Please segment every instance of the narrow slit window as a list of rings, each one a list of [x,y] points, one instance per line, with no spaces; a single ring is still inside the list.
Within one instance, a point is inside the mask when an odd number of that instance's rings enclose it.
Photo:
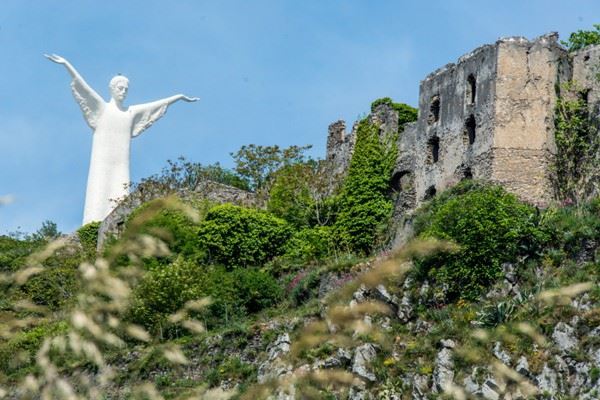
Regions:
[[[476,134],[476,121],[474,115],[471,114],[468,118],[465,123],[465,137],[468,141],[469,145],[471,145],[475,142]]]
[[[467,102],[470,106],[471,105],[475,104],[476,94],[476,79],[473,74],[470,74],[467,79],[466,96]]]
[[[439,137],[435,136],[428,141],[429,154],[428,158],[431,164],[432,163],[437,163],[439,159],[440,144],[440,140]]]
[[[439,95],[436,95],[432,97],[430,105],[430,112],[428,118],[428,123],[430,124],[435,123],[439,121],[440,109],[440,100]]]

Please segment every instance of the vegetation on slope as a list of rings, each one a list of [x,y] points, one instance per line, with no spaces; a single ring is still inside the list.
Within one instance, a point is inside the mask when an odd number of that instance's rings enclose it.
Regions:
[[[363,258],[382,246],[379,234],[390,215],[389,182],[394,152],[372,123],[362,120],[351,169],[339,193],[311,187],[310,182],[323,171],[316,161],[299,159],[256,177],[254,184],[273,193],[266,210],[167,198],[146,203],[132,214],[124,233],[100,254],[93,252],[98,227],[86,226],[78,232],[80,247],[73,242],[55,241],[50,229],[28,238],[1,237],[2,292],[0,334],[0,388],[20,388],[29,396],[100,398],[209,398],[208,393],[225,398],[227,389],[235,388],[237,399],[262,398],[292,384],[306,398],[335,398],[360,391],[385,400],[393,395],[410,398],[417,384],[432,398],[449,389],[459,398],[464,388],[440,385],[439,354],[452,345],[456,384],[473,375],[475,380],[496,379],[505,392],[534,391],[530,378],[552,367],[553,356],[566,357],[549,341],[559,323],[574,325],[581,348],[569,356],[589,364],[591,351],[600,343],[587,333],[598,324],[600,216],[597,200],[541,211],[523,203],[499,187],[467,181],[433,199],[415,214],[418,241],[392,254]],[[498,366],[496,346],[510,354],[510,359],[527,358],[531,377],[514,372],[514,361]],[[357,354],[372,354],[361,369],[354,368]],[[278,371],[290,371],[282,380],[271,374]],[[578,308],[586,295],[586,311]]]

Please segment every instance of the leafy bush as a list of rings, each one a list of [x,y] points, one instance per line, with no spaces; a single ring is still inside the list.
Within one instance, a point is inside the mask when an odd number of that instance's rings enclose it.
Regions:
[[[91,257],[96,254],[97,245],[98,239],[98,233],[101,222],[91,222],[81,227],[77,230],[77,234],[85,254]]]
[[[561,86],[561,96],[557,99],[555,107],[555,132],[556,152],[554,156],[554,171],[552,175],[555,192],[558,198],[568,204],[575,204],[583,200],[588,199],[590,195],[596,194],[600,176],[598,169],[600,162],[598,153],[600,149],[600,142],[597,124],[592,117],[585,97],[585,91],[577,86],[574,82],[569,82]]]
[[[355,148],[341,194],[339,198],[339,211],[335,225],[335,229],[340,241],[341,245],[356,253],[368,254],[376,244],[376,239],[391,216],[393,205],[388,193],[391,173],[397,157],[396,137],[379,138],[379,128],[365,119],[359,122]]]
[[[304,152],[312,147],[311,145],[303,146],[298,146],[294,145],[287,148],[283,149],[276,145],[272,146],[266,146],[251,144],[246,146],[242,146],[236,153],[230,153],[236,164],[235,170],[240,177],[248,182],[250,189],[257,191],[267,186],[274,172],[285,166],[304,162],[305,159]]]
[[[255,313],[261,310],[275,305],[282,297],[283,291],[281,287],[271,275],[254,269],[238,269],[232,272],[232,278],[237,299],[244,308],[247,313]]]
[[[45,338],[52,337],[65,332],[69,329],[66,322],[55,322],[49,324],[41,325],[25,331],[21,332],[11,339],[0,344],[0,371],[5,373],[13,371],[28,365],[32,364],[36,353],[42,344]]]
[[[594,30],[579,30],[575,32],[571,33],[567,41],[561,41],[561,45],[562,44],[567,47],[568,51],[575,51],[583,48],[590,45],[600,44],[600,24],[593,24]]]
[[[282,290],[273,277],[260,271],[239,269],[234,271],[228,271],[222,267],[203,267],[179,258],[173,264],[153,268],[144,277],[135,290],[129,316],[131,320],[148,328],[151,332],[168,336],[175,335],[167,317],[178,311],[189,301],[210,297],[213,303],[195,316],[200,319],[210,328],[227,323],[276,304],[282,296]]]
[[[198,238],[198,234],[199,224],[191,219],[189,215],[180,208],[170,206],[162,207],[159,212],[153,214],[151,218],[143,220],[142,226],[137,228],[137,233],[144,233],[159,237],[167,242],[171,251],[176,255],[183,255],[192,260],[198,260],[204,258],[204,253]],[[160,204],[165,199],[156,199],[145,203],[134,211],[129,217],[128,221],[139,220],[138,217],[148,209]],[[210,203],[205,201],[189,202],[186,204],[192,207],[202,217],[210,206]],[[172,257],[166,259],[167,263],[173,259]],[[164,259],[162,264],[165,264]]]
[[[588,247],[597,247],[600,240],[600,199],[596,199],[592,201],[573,206],[558,208],[549,208],[544,212],[542,225],[550,238],[549,242],[553,248],[572,257],[577,255],[582,251],[586,251]]]
[[[291,230],[288,224],[283,220],[263,211],[236,206],[229,204],[213,207],[208,213],[205,220],[201,223],[199,231],[199,244],[206,252],[207,256],[206,260],[210,263],[217,263],[232,268],[236,266],[258,266],[283,253],[283,247],[291,234]]]
[[[168,316],[180,310],[188,301],[201,299],[210,296],[215,300],[205,320],[209,325],[217,325],[221,310],[234,314],[231,309],[236,308],[234,287],[230,276],[211,270],[207,270],[191,262],[179,258],[173,263],[169,265],[156,267],[148,272],[134,291],[129,319],[146,327],[153,333],[167,333],[170,326],[168,322]]]
[[[339,178],[332,173],[332,169],[328,161],[322,161],[309,160],[305,162],[301,162],[285,166],[274,173],[270,186],[269,199],[266,208],[275,215],[284,219],[298,229],[311,226],[330,225],[333,221],[334,211],[331,206],[331,193],[339,188]]]
[[[286,261],[304,265],[323,259],[329,256],[334,245],[334,240],[331,227],[321,226],[322,227],[308,228],[295,232],[285,246],[285,252],[283,257]]]
[[[421,277],[430,279],[439,285],[447,287],[449,300],[458,298],[475,299],[502,275],[501,264],[505,262],[514,261],[519,254],[533,254],[546,236],[538,225],[538,217],[535,208],[521,202],[514,196],[498,186],[485,186],[467,181],[435,198],[420,213],[415,223],[415,228],[420,237],[431,237],[456,242],[461,248],[453,253],[442,253],[418,261],[418,273]]]
[[[386,97],[375,100],[371,105],[371,112],[374,112],[377,107],[382,104],[386,104],[398,112],[399,122],[400,131],[402,131],[405,123],[416,121],[418,116],[418,110],[415,108],[403,103],[395,103],[390,97]]]
[[[53,310],[57,310],[66,304],[74,298],[80,287],[80,276],[76,266],[68,266],[52,267],[48,268],[28,280],[23,289],[30,299],[36,304],[46,306]]]
[[[312,272],[302,271],[292,278],[287,287],[290,299],[295,306],[301,305],[310,299],[317,296],[321,278],[321,271],[310,271]]]
[[[308,226],[314,201],[311,195],[311,191],[313,168],[307,164],[294,164],[283,168],[276,173],[271,186],[267,206],[268,211],[279,217],[284,219],[296,227],[303,227]]]
[[[204,165],[186,160],[184,157],[179,157],[176,161],[167,160],[167,166],[162,169],[161,173],[153,175],[134,185],[132,192],[139,191],[161,194],[163,196],[183,190],[195,191],[204,183],[208,181],[212,181],[239,188],[245,190],[249,190],[249,186],[248,181],[238,175],[234,172],[224,168],[218,163],[208,165]]]
[[[26,259],[30,254],[41,247],[40,243],[28,240],[21,239],[9,236],[0,236],[0,270],[5,272],[14,271],[23,266]]]

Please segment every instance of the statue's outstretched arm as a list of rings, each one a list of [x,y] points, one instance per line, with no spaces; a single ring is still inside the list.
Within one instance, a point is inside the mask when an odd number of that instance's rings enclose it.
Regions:
[[[71,76],[72,80],[71,87],[75,98],[79,105],[88,124],[92,129],[96,129],[96,124],[99,115],[104,106],[104,101],[98,93],[92,89],[74,67],[64,58],[57,55],[53,54],[44,56],[51,61],[63,65]]]
[[[69,61],[62,57],[55,54],[49,55],[45,54],[43,55],[51,61],[64,66],[73,79],[79,81],[87,86],[91,90],[93,90],[87,83],[79,73],[72,65]]]
[[[199,100],[199,98],[186,96],[182,94],[178,94],[173,96],[148,103],[141,104],[130,107],[130,108],[134,113],[134,125],[132,131],[132,137],[135,137],[139,135],[165,114],[168,106],[180,100],[188,102],[194,102]]]
[[[197,97],[190,97],[182,94],[178,94],[161,100],[158,100],[158,102],[164,102],[168,105],[172,104],[180,100],[182,100],[188,102],[195,102],[199,100],[199,98]]]

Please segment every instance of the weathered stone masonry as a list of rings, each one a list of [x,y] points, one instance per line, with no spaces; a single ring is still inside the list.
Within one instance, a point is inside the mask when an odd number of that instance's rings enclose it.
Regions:
[[[553,200],[550,160],[555,149],[554,136],[554,109],[558,88],[562,82],[573,79],[586,90],[589,104],[597,109],[600,102],[600,85],[597,78],[600,46],[591,46],[570,55],[558,42],[558,34],[551,33],[530,41],[521,37],[511,37],[498,40],[495,44],[485,45],[463,56],[454,64],[449,64],[427,76],[420,84],[418,121],[406,125],[398,141],[399,154],[391,185],[399,192],[397,209],[405,212],[417,207],[425,200],[464,179],[475,178],[498,183],[522,199],[539,206],[545,206]],[[346,170],[353,150],[354,132],[346,135],[344,121],[338,121],[329,127],[327,159],[333,162],[338,171]],[[381,105],[368,117],[372,120],[390,119],[389,113],[395,113],[389,106]],[[392,127],[382,127],[383,132]]]

